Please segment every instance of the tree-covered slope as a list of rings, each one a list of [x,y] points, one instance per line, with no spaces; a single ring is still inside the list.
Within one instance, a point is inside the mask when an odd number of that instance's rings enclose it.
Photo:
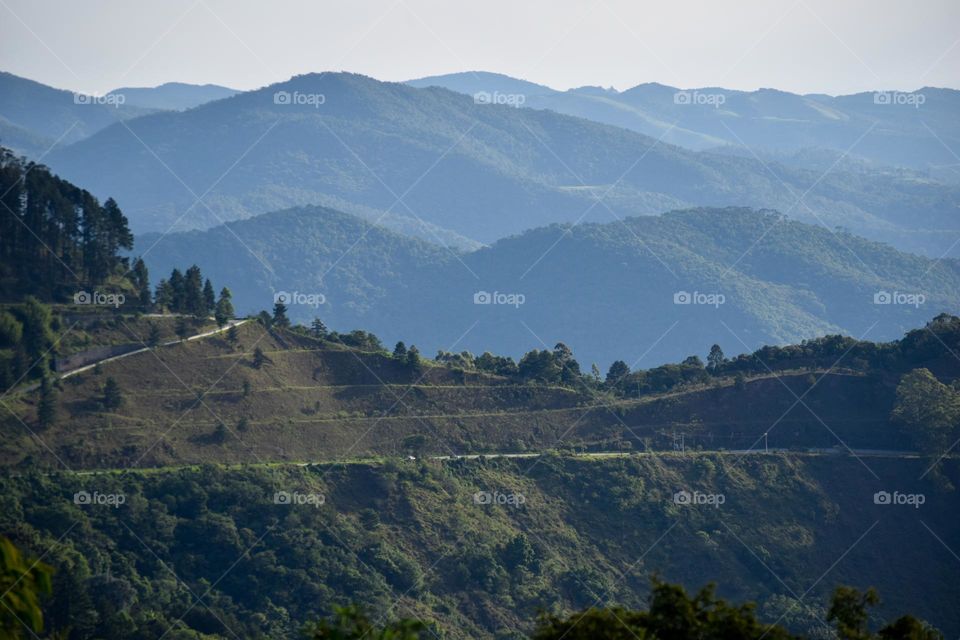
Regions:
[[[239,313],[250,313],[273,307],[275,293],[323,294],[317,305],[291,305],[291,316],[305,322],[319,315],[332,327],[357,328],[356,320],[380,313],[384,298],[407,295],[411,281],[423,270],[446,270],[453,254],[435,245],[396,233],[352,215],[323,207],[300,207],[234,222],[207,230],[167,234],[145,234],[138,238],[134,253],[142,253],[152,273],[167,273],[176,265],[195,263],[216,282],[229,284]]]
[[[817,637],[828,637],[825,608],[833,585],[876,586],[885,599],[877,613],[886,620],[908,611],[954,635],[959,627],[955,559],[949,550],[960,545],[956,494],[923,475],[925,460],[870,459],[879,481],[855,460],[792,455],[737,457],[694,454],[626,457],[604,460],[552,457],[534,465],[528,460],[412,461],[295,467],[267,465],[231,469],[212,466],[131,474],[31,474],[0,479],[0,528],[26,551],[54,567],[54,598],[46,604],[47,629],[71,627],[74,638],[169,638],[296,637],[303,623],[331,614],[333,606],[356,602],[384,617],[432,618],[447,638],[521,638],[531,630],[538,609],[559,615],[597,604],[642,608],[652,574],[696,588],[712,576],[722,576],[721,597],[758,601],[760,618]],[[925,496],[923,506],[875,504],[876,491]],[[722,500],[721,504],[678,504],[673,495],[683,490]],[[942,477],[960,483],[955,459],[944,463]]]
[[[116,195],[139,231],[205,227],[291,205],[347,203],[422,220],[484,243],[548,223],[579,220],[608,221],[617,216],[659,212],[685,205],[776,207],[795,218],[849,228],[863,235],[925,253],[943,253],[957,236],[954,212],[959,198],[956,188],[908,179],[833,174],[820,180],[822,172],[761,163],[754,159],[688,151],[631,131],[546,111],[476,103],[471,97],[438,88],[420,89],[349,74],[309,74],[179,113],[158,114],[108,128],[97,135],[51,155],[50,164],[69,178]]]
[[[246,313],[270,308],[275,291],[325,294],[326,305],[291,305],[290,317],[307,323],[316,315],[338,331],[364,327],[388,341],[413,340],[430,355],[439,349],[490,351],[518,356],[543,341],[549,347],[562,340],[586,363],[597,362],[605,368],[614,359],[636,360],[645,354],[644,365],[678,360],[718,342],[730,353],[840,332],[875,340],[894,339],[940,312],[954,312],[960,303],[960,275],[956,261],[925,259],[847,234],[787,220],[776,214],[739,209],[697,209],[603,224],[557,225],[533,230],[470,253],[457,255],[400,237],[347,215],[316,207],[272,214],[202,232],[168,234],[158,241],[142,238],[137,247],[154,273],[165,273],[189,257],[218,282],[230,282],[238,309]],[[474,304],[475,293],[523,294],[523,304]],[[722,304],[674,304],[674,293],[724,295]],[[875,294],[923,294],[923,304],[874,304]]]

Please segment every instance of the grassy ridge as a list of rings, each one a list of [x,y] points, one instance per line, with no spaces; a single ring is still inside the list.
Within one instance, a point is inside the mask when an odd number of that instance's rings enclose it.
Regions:
[[[738,387],[732,376],[626,399],[573,387],[532,384],[480,372],[426,362],[417,370],[384,354],[364,351],[287,332],[270,332],[254,321],[238,327],[236,344],[222,335],[137,354],[62,380],[57,398],[58,420],[42,429],[37,422],[38,394],[27,394],[5,401],[17,415],[7,415],[0,425],[5,437],[0,445],[0,459],[7,466],[89,469],[215,463],[282,461],[315,461],[383,455],[461,455],[477,453],[542,451],[559,446],[606,451],[668,449],[682,433],[688,449],[743,449],[755,446],[766,430],[772,447],[832,447],[841,441],[854,448],[913,449],[911,440],[889,420],[897,377],[857,371],[810,369],[757,374]],[[101,403],[107,378],[115,379],[125,398],[120,408],[107,409]],[[260,348],[266,361],[257,369],[252,353]]]

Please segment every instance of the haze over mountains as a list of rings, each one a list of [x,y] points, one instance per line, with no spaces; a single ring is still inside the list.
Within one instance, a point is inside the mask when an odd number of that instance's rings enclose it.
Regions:
[[[652,214],[695,205],[773,207],[796,219],[849,229],[860,235],[937,257],[957,248],[960,190],[914,174],[821,172],[722,154],[689,151],[631,131],[546,111],[475,103],[472,98],[438,88],[418,89],[347,73],[311,74],[180,112],[158,112],[130,123],[117,123],[80,142],[54,151],[46,160],[55,171],[99,194],[110,194],[123,204],[135,231],[202,228],[288,206],[312,204],[400,214],[484,243],[545,224],[580,220],[606,222],[628,215]],[[274,100],[277,95],[293,97],[293,103]]]
[[[802,221],[836,227],[930,256],[957,255],[959,187],[950,184],[957,162],[948,151],[960,137],[955,117],[960,100],[955,90],[921,89],[923,104],[874,104],[874,93],[839,97],[803,96],[767,90],[748,93],[720,89],[688,91],[690,104],[676,104],[677,89],[648,83],[623,92],[586,87],[565,92],[496,74],[466,73],[410,81],[409,86],[443,86],[464,94],[488,93],[494,102],[521,96],[523,110],[475,101],[430,88],[416,90],[355,75],[330,73],[301,76],[260,90],[238,94],[225,86],[172,83],[149,89],[118,88],[124,104],[77,104],[74,95],[5,73],[0,79],[0,140],[34,158],[61,140],[44,160],[65,177],[121,202],[135,230],[203,228],[289,206],[322,204],[367,217],[402,233],[467,250],[546,223],[581,220],[607,222],[626,215],[651,214],[689,206],[747,206],[776,209]],[[277,92],[320,97],[312,104],[274,104]],[[562,116],[559,111],[615,126],[602,126]],[[699,96],[722,99],[722,104],[698,104]]]
[[[656,362],[676,360],[719,340],[729,350],[795,341],[834,331],[859,335],[871,327],[871,339],[893,338],[931,315],[958,307],[957,260],[960,231],[960,187],[939,182],[916,170],[890,168],[836,149],[813,147],[821,134],[835,142],[862,125],[873,135],[915,137],[917,120],[952,136],[955,91],[930,92],[921,112],[904,113],[899,105],[863,107],[864,97],[795,96],[777,92],[726,92],[720,108],[674,103],[671,88],[646,84],[622,93],[587,88],[564,92],[502,76],[468,73],[411,82],[423,88],[345,73],[304,75],[255,91],[173,84],[145,90],[121,89],[131,97],[122,107],[76,103],[72,94],[8,75],[0,113],[26,134],[46,142],[55,122],[79,130],[72,144],[58,146],[44,159],[56,172],[102,197],[115,196],[137,232],[137,246],[155,275],[193,262],[234,290],[239,310],[249,312],[271,307],[276,291],[322,293],[328,301],[320,309],[292,307],[291,316],[304,322],[319,314],[336,329],[367,328],[390,340],[414,337],[424,349],[491,349],[517,356],[537,343],[567,342],[588,358],[605,363],[623,355],[623,337],[637,358],[653,345]],[[757,150],[730,145],[699,152],[665,142],[683,126],[648,129],[662,138],[555,112],[566,107],[517,108],[464,94],[478,89],[493,95],[522,95],[526,107],[538,96],[604,103],[634,99],[649,113],[690,115],[703,147],[726,140],[702,137],[733,120],[773,144]],[[519,308],[474,305],[475,292],[519,293],[526,299]],[[674,305],[673,293],[722,293],[726,302],[718,307]],[[873,295],[882,291],[924,296],[921,305],[874,306]],[[30,119],[32,101],[44,106],[44,128]],[[822,128],[844,122],[846,134]],[[772,216],[746,208],[777,210]]]
[[[317,315],[336,330],[371,329],[388,343],[413,337],[425,354],[443,350],[491,351],[516,357],[530,349],[563,341],[585,360],[605,366],[617,358],[643,359],[644,365],[674,362],[694,353],[703,356],[714,341],[731,353],[833,333],[891,340],[937,313],[960,307],[960,265],[954,260],[931,261],[850,235],[790,221],[777,214],[738,209],[701,209],[630,218],[618,223],[544,226],[462,256],[384,229],[344,213],[316,206],[272,213],[207,230],[140,237],[133,253],[143,253],[152,274],[166,275],[173,267],[194,261],[217,282],[230,282],[238,312],[252,312],[272,306],[276,292],[325,295],[324,305],[290,304],[290,317],[306,323]],[[920,303],[875,304],[875,294],[923,295]],[[475,294],[523,295],[477,304]],[[683,292],[700,298],[674,301]]]
[[[520,96],[523,107],[552,110],[626,128],[656,137],[664,136],[664,141],[699,150],[731,145],[762,151],[792,152],[809,148],[829,149],[884,165],[910,167],[955,180],[960,177],[954,152],[960,142],[960,123],[955,116],[960,105],[960,91],[925,86],[912,92],[882,90],[841,96],[818,94],[800,95],[768,88],[748,92],[715,87],[682,89],[655,83],[644,83],[623,91],[586,86],[561,92],[542,85],[488,72],[464,72],[412,80],[407,83],[418,87],[439,86],[470,95]]]
[[[0,72],[0,141],[34,160],[55,146],[63,146],[81,140],[114,123],[161,110],[184,110],[206,102],[236,94],[235,90],[215,85],[193,85],[182,83],[167,83],[156,87],[120,88],[101,96],[84,95],[71,91],[58,89],[5,72]]]
[[[125,104],[151,109],[166,110],[183,110],[192,108],[211,101],[229,97],[238,93],[237,90],[213,84],[198,85],[176,82],[169,82],[153,87],[123,87],[113,90],[109,93],[125,96]]]
[[[109,104],[78,100],[74,92],[57,89],[5,72],[0,72],[0,140],[4,145],[15,149],[35,159],[55,144],[66,145],[85,138],[119,120],[131,118],[150,112],[141,108],[115,103]]]

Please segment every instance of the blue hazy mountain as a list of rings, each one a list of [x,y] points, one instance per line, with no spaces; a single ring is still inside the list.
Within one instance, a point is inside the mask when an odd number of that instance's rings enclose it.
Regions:
[[[484,103],[446,89],[413,87],[346,73],[309,74],[180,112],[161,112],[107,128],[50,156],[49,164],[66,178],[118,199],[136,231],[202,228],[280,208],[313,204],[398,214],[483,243],[555,222],[604,221],[694,206],[745,206],[777,209],[797,220],[847,229],[871,239],[887,241],[903,249],[935,255],[946,253],[958,238],[960,190],[907,172],[828,173],[718,153],[689,151],[628,130],[548,111]]]
[[[960,180],[952,150],[960,147],[960,91],[926,87],[910,93],[887,91],[869,92],[835,97],[821,94],[800,95],[772,89],[739,91],[716,87],[684,90],[656,83],[644,83],[624,91],[585,86],[563,92],[499,74],[480,72],[466,72],[411,80],[411,86],[437,86],[471,95],[481,92],[523,93],[525,108],[547,109],[629,129],[693,149],[706,149],[729,144],[769,151],[795,151],[806,148],[821,148],[842,151],[852,148],[852,155],[882,164],[932,171],[944,179]],[[945,166],[953,167],[953,171],[940,171]]]
[[[176,82],[168,82],[155,87],[124,87],[116,89],[110,93],[125,95],[127,105],[160,110],[183,110],[195,107],[211,101],[229,97],[239,93],[235,89],[213,84],[198,85]]]
[[[688,210],[601,224],[554,225],[538,228],[469,253],[455,254],[340,212],[316,206],[270,213],[206,230],[140,236],[134,253],[142,253],[155,279],[175,268],[195,261],[210,278],[231,287],[238,312],[249,313],[271,308],[277,292],[325,295],[325,303],[318,306],[291,304],[290,318],[307,323],[317,315],[335,330],[369,329],[387,341],[412,340],[429,356],[439,350],[492,350],[511,355],[563,341],[586,360],[608,364],[614,358],[638,358],[649,349],[645,364],[676,361],[719,342],[728,353],[740,352],[767,344],[783,344],[838,331],[875,340],[893,339],[937,314],[960,307],[960,263],[955,260],[932,261],[854,236],[785,219],[778,214],[737,208]]]
[[[5,72],[0,72],[0,141],[7,147],[34,157],[56,143],[66,145],[84,138],[118,121],[150,113],[154,109],[147,109],[122,102],[109,94],[98,98],[55,88]]]

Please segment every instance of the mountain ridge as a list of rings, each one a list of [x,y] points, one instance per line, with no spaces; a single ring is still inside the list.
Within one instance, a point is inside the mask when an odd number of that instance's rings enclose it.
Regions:
[[[555,224],[512,236],[471,252],[452,253],[374,226],[347,214],[316,206],[265,214],[221,228],[165,236],[143,256],[152,273],[164,273],[192,258],[217,282],[231,282],[237,309],[245,313],[270,308],[275,291],[323,292],[327,302],[318,308],[290,307],[291,317],[307,323],[316,315],[339,331],[364,326],[387,340],[413,339],[427,351],[492,348],[517,357],[540,337],[550,345],[562,340],[590,360],[606,364],[623,354],[625,343],[635,359],[655,344],[648,361],[677,361],[694,345],[704,348],[717,339],[727,349],[797,341],[825,333],[863,334],[875,322],[870,338],[895,337],[924,317],[960,307],[960,263],[954,260],[933,261],[859,238],[792,221],[774,213],[739,208],[687,210],[608,223]],[[682,292],[724,293],[726,299],[717,308],[674,304],[673,295]],[[875,305],[873,295],[883,291],[925,294],[923,305]],[[516,307],[474,305],[474,293],[524,294],[526,300]],[[154,244],[154,236],[139,238],[133,256]],[[593,330],[601,321],[612,330],[603,332]],[[674,320],[678,325],[659,341]],[[253,254],[270,264],[268,270]],[[733,335],[723,325],[737,328]]]
[[[185,112],[153,114],[106,130],[50,155],[49,164],[72,181],[89,185],[95,193],[110,192],[127,211],[135,231],[164,230],[177,219],[184,228],[203,227],[280,208],[340,200],[381,212],[397,212],[484,243],[543,224],[657,213],[692,206],[745,206],[780,209],[799,219],[850,228],[862,235],[896,244],[901,248],[940,256],[960,235],[953,212],[960,200],[960,188],[884,174],[831,175],[761,162],[754,158],[692,152],[630,131],[548,111],[476,104],[471,99],[442,88],[417,89],[398,83],[383,83],[359,74],[300,75],[288,81],[207,104]],[[277,103],[298,98],[316,97],[317,105]],[[195,195],[206,194],[202,205],[194,206]]]

